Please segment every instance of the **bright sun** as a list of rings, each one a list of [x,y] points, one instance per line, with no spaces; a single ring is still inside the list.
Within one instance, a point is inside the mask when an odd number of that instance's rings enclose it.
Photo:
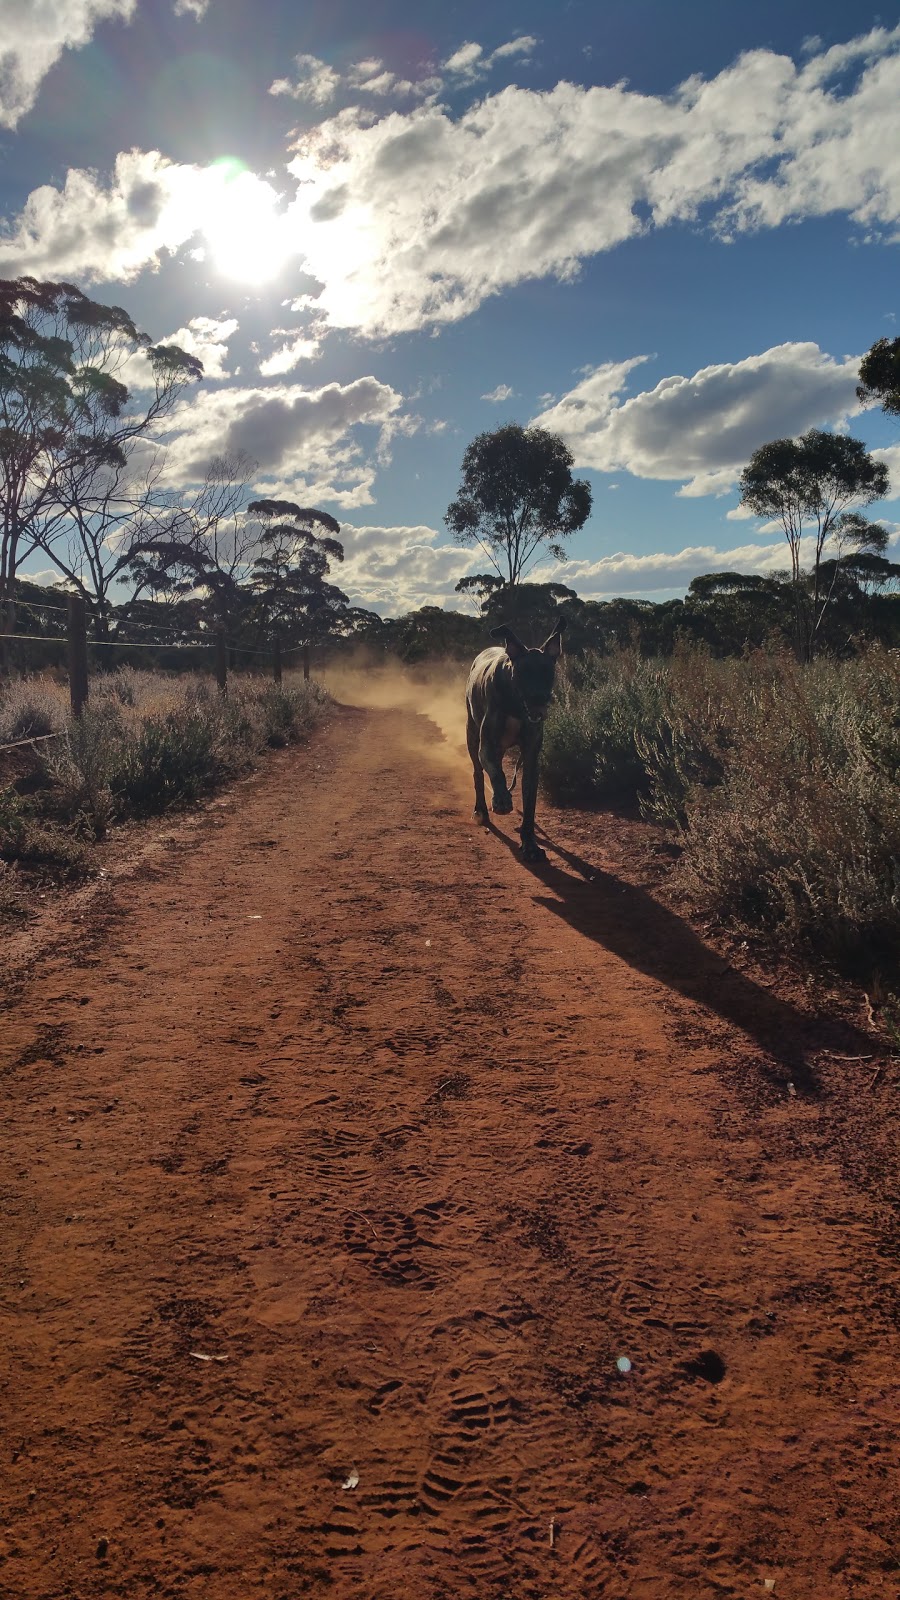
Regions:
[[[279,196],[269,183],[253,174],[237,159],[226,157],[215,162],[206,174],[208,181],[203,199],[203,214],[198,220],[200,230],[205,237],[213,264],[224,275],[252,284],[261,284],[275,277],[295,248],[289,236],[287,219],[278,210]]]

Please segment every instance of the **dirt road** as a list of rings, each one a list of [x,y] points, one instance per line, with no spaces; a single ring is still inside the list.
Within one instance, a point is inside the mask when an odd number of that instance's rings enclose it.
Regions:
[[[604,821],[542,811],[551,847],[546,868],[525,869],[512,851],[514,817],[490,834],[472,824],[466,766],[422,718],[343,708],[307,750],[274,756],[266,771],[173,831],[169,844],[79,910],[10,990],[0,1024],[2,1131],[0,1275],[0,1594],[17,1600],[357,1598],[363,1600],[695,1599],[775,1594],[777,1600],[895,1600],[900,1572],[891,1286],[897,1283],[886,1196],[897,1067],[835,1058],[867,1052],[847,1031],[829,1031],[736,971],[604,854]]]

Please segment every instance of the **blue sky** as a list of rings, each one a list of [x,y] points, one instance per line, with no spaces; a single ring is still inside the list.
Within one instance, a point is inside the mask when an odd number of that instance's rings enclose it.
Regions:
[[[900,494],[900,434],[879,413],[855,414],[856,365],[875,338],[896,333],[900,181],[900,16],[831,4],[691,3],[370,4],[349,0],[0,0],[0,276],[68,277],[101,299],[124,304],[155,339],[177,338],[204,360],[208,377],[176,416],[166,443],[166,482],[188,486],[223,448],[242,449],[257,461],[256,490],[318,504],[341,518],[348,556],[341,579],[354,601],[392,614],[425,602],[456,604],[454,583],[485,560],[448,544],[442,521],[468,440],[505,420],[537,421],[563,434],[594,489],[594,511],[565,568],[541,567],[589,596],[679,594],[696,573],[727,566],[762,572],[784,564],[782,536],[738,514],[737,475],[759,443],[814,426],[848,428],[884,454]],[[900,530],[900,500],[874,509]]]

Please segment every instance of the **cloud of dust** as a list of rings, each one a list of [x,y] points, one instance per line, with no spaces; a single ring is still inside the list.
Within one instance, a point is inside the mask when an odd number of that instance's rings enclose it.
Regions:
[[[316,675],[336,700],[345,704],[383,710],[397,709],[430,719],[443,737],[423,739],[421,729],[410,721],[398,736],[419,754],[458,774],[461,782],[471,783],[471,768],[465,744],[465,688],[468,670],[465,664],[452,660],[420,666],[405,666],[397,661],[374,665],[352,658],[337,661],[319,670]]]

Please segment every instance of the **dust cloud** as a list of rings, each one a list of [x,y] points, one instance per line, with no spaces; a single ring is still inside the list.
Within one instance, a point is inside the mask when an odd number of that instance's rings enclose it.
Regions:
[[[405,667],[398,663],[371,665],[364,660],[351,658],[328,665],[317,672],[317,677],[339,703],[379,710],[400,710],[411,714],[400,728],[392,732],[402,743],[457,775],[461,784],[471,782],[471,769],[465,745],[465,689],[468,667],[456,661],[431,663],[426,667]],[[412,717],[428,718],[438,731],[439,737],[430,736]]]

